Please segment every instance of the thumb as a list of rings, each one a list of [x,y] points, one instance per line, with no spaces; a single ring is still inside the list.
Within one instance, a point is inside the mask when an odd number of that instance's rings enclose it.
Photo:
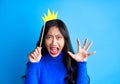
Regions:
[[[74,59],[75,57],[73,53],[69,51],[68,50],[68,54]]]

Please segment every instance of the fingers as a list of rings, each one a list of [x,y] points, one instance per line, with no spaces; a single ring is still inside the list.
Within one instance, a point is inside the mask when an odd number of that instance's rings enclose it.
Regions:
[[[79,39],[77,39],[78,48],[78,52],[80,52],[81,48]]]
[[[86,48],[85,50],[88,51],[91,46],[92,46],[93,42],[90,42]]]
[[[69,51],[68,50],[68,54],[74,59],[75,57],[73,53]]]
[[[35,50],[37,54],[40,54],[41,52],[42,47],[37,47]]]
[[[78,46],[80,46],[80,42],[78,38],[77,41]]]
[[[41,50],[42,48],[41,47],[37,47],[34,51],[30,53],[28,57],[31,62],[38,62],[41,57]]]
[[[33,58],[34,58],[38,57],[41,53],[41,49],[42,48],[38,47],[32,52],[34,53],[31,54]]]
[[[87,46],[88,40],[88,38],[86,38],[84,42],[83,47],[81,49],[80,42],[81,41],[77,40],[78,48],[78,53],[80,53],[84,51],[87,52],[86,55],[88,56],[92,55],[96,53],[96,51],[88,53],[89,52],[88,51],[93,44],[93,42],[90,42]]]
[[[84,44],[82,48],[83,49],[87,51],[89,50],[93,43],[94,42],[90,42],[87,47],[88,39],[89,38],[86,38]]]
[[[85,49],[88,41],[88,38],[86,38],[84,42],[84,44],[82,48]]]
[[[96,53],[96,51],[92,52],[91,52],[87,54],[88,56],[92,55]]]

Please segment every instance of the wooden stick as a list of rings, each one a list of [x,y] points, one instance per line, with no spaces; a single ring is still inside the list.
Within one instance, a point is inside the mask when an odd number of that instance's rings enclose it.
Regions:
[[[45,22],[44,25],[41,38],[40,41],[40,48],[42,45],[43,37],[45,29]]]

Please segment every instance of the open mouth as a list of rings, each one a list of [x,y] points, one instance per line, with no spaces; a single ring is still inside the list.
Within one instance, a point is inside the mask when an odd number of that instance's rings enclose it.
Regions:
[[[53,55],[57,55],[59,51],[59,48],[57,47],[50,47],[50,54]]]

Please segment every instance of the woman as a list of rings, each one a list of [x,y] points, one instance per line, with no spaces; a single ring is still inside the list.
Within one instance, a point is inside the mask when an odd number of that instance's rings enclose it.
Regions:
[[[88,39],[85,40],[83,48],[81,48],[79,39],[78,41],[77,39],[78,49],[77,53],[74,53],[72,48],[68,32],[66,26],[61,20],[57,19],[54,20],[51,20],[47,22],[46,23],[43,38],[42,46],[40,47],[39,48],[40,44],[39,45],[42,36],[42,32],[41,34],[35,50],[29,54],[28,59],[29,57],[29,60],[27,68],[27,72],[25,82],[25,84],[89,84],[89,78],[87,74],[86,63],[88,55],[89,56],[95,53],[96,52],[92,52],[88,53],[88,51],[92,44],[92,42],[90,42],[88,46],[86,46],[87,44]],[[43,29],[42,30],[43,32]]]

